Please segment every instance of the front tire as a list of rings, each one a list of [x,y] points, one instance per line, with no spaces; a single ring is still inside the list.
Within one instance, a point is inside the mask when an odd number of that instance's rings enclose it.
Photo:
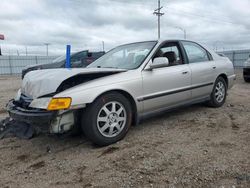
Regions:
[[[225,102],[227,94],[227,85],[225,79],[222,77],[218,77],[215,82],[212,93],[211,93],[210,97],[209,106],[217,108],[215,107],[221,107]]]
[[[82,128],[87,138],[96,144],[100,146],[104,146],[112,144],[124,138],[129,129],[131,125],[132,119],[132,111],[130,103],[126,97],[117,92],[108,93],[103,95],[99,97],[91,104],[86,109],[82,118]]]

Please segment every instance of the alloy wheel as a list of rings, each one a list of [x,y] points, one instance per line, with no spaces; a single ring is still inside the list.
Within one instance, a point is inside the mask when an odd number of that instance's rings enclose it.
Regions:
[[[104,105],[100,110],[97,117],[97,126],[99,131],[103,136],[111,138],[116,136],[119,135],[125,126],[127,119],[127,114],[125,109],[123,105],[115,100]]]
[[[219,81],[216,85],[215,90],[215,98],[218,103],[220,103],[224,100],[226,91],[225,86],[223,82]]]

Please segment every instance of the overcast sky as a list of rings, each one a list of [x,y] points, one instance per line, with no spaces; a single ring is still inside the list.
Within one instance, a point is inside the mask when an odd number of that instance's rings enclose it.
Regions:
[[[17,54],[17,49],[20,54],[25,54],[25,46],[27,46],[28,54],[37,54],[46,55],[46,49],[44,43],[50,43],[49,50],[49,55],[64,54],[66,44],[72,44],[72,51],[88,49],[98,51],[102,49],[102,41],[105,41],[105,50],[107,50],[121,44],[132,42],[157,39],[157,17],[153,15],[153,10],[157,8],[157,0],[1,0],[0,5],[0,34],[5,34],[6,40],[0,42],[3,54]],[[183,38],[183,32],[175,27],[180,27],[185,29],[187,33],[187,39],[194,40],[213,48],[220,50],[227,49],[250,49],[250,0],[225,0],[221,1],[215,0],[161,0],[164,7],[162,10],[165,14],[161,20],[161,35],[163,39],[176,38]]]

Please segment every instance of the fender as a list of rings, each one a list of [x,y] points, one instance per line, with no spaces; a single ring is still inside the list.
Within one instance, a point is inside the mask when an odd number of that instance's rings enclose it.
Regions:
[[[53,98],[67,97],[71,97],[72,101],[71,106],[81,106],[92,103],[95,99],[104,93],[111,91],[118,90],[123,91],[131,95],[136,105],[137,109],[139,113],[143,110],[143,104],[138,102],[136,99],[136,96],[144,94],[141,92],[143,91],[142,86],[142,78],[137,76],[135,79],[131,73],[133,72],[128,73],[124,72],[122,77],[127,77],[127,80],[123,81],[118,81],[118,77],[115,75],[110,76],[106,78],[99,79],[88,82],[69,89],[55,95]],[[112,80],[116,80],[116,82],[112,84]],[[129,77],[134,79],[128,79],[128,75],[130,76]],[[136,72],[135,75],[139,75]],[[118,76],[121,77],[121,74]]]

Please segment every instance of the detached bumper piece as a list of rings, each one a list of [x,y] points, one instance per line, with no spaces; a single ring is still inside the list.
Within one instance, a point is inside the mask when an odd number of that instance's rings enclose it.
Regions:
[[[14,100],[11,100],[7,105],[7,110],[11,118],[15,120],[27,123],[33,126],[39,130],[37,131],[45,132],[49,132],[50,130],[50,125],[52,120],[56,115],[56,113],[43,110],[35,109],[25,109],[16,105]]]
[[[12,136],[17,137],[21,139],[29,139],[33,138],[34,135],[36,135],[36,132],[32,126],[24,122],[17,121],[9,118],[6,118],[0,121],[0,139],[2,139],[6,137]]]

